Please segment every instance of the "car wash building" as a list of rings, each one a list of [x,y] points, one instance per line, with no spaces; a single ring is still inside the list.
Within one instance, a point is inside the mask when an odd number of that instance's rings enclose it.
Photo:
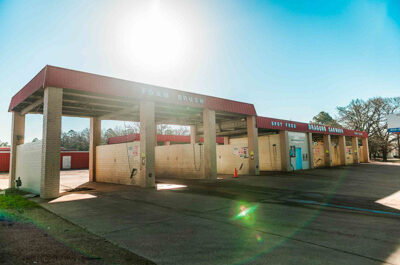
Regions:
[[[218,174],[233,174],[235,167],[239,174],[259,175],[261,171],[283,171],[298,170],[324,166],[342,165],[368,161],[368,147],[365,133],[329,127],[262,117],[258,117],[255,109],[252,104],[171,89],[51,66],[46,66],[12,98],[9,109],[12,114],[12,133],[10,161],[10,186],[14,188],[16,176],[22,179],[22,188],[29,189],[45,198],[53,198],[59,196],[60,170],[61,116],[83,117],[90,118],[89,181],[107,182],[147,187],[154,187],[156,177],[190,178],[216,180]],[[115,120],[140,122],[140,135],[131,140],[120,143],[100,145],[101,120]],[[190,142],[158,145],[156,130],[156,124],[190,125]],[[25,126],[25,116],[29,113],[43,114],[43,141],[36,143],[24,144]]]
[[[228,135],[240,133],[248,136],[247,146],[250,153],[257,154],[256,111],[252,104],[240,102],[119,79],[66,69],[47,65],[11,99],[9,110],[12,114],[12,128],[10,166],[10,187],[15,187],[16,176],[22,179],[22,188],[29,188],[44,198],[53,198],[59,196],[60,172],[61,116],[84,117],[90,118],[89,181],[110,182],[128,184],[143,187],[155,187],[156,173],[156,124],[165,124],[188,125],[191,129],[191,143],[186,145],[157,146],[157,153],[162,160],[157,161],[157,167],[161,170],[180,176],[213,180],[217,179],[216,139],[218,131]],[[140,122],[140,140],[127,146],[112,147],[110,145],[100,145],[101,120],[115,120]],[[28,145],[24,143],[25,127],[25,116],[29,113],[43,114],[43,142]],[[239,132],[234,130],[224,131],[222,123],[239,121],[246,121],[246,127]],[[249,164],[249,173],[258,174],[257,159],[253,159]],[[40,183],[39,187],[29,187],[31,176],[35,176],[35,183]],[[203,143],[199,143],[198,137],[204,137]],[[17,160],[17,157],[23,157],[27,159]],[[128,168],[120,165],[128,164]],[[30,170],[24,170],[28,166]]]
[[[259,140],[264,137],[274,139],[272,147],[269,142],[259,145],[260,153],[260,170],[271,170],[270,164],[277,163],[273,156],[281,157],[281,170],[285,171],[306,169],[310,169],[318,167],[326,167],[344,165],[356,164],[369,161],[367,133],[363,132],[315,124],[311,124],[264,117],[257,117],[257,125],[259,132]],[[267,160],[267,164],[263,165],[262,160]],[[278,152],[277,146],[280,147]]]

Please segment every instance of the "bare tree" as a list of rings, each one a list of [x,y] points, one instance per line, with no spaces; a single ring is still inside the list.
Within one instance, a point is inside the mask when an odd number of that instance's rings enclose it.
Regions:
[[[157,124],[157,132],[158,134],[169,135],[190,135],[190,131],[188,126],[172,125],[163,124],[159,124],[158,126]]]
[[[344,127],[354,129],[354,130],[365,131],[369,134],[372,128],[373,122],[373,117],[375,117],[375,113],[372,105],[369,101],[365,101],[360,99],[355,99],[357,100],[352,100],[350,104],[344,107],[337,107],[339,117],[338,121],[344,125]]]
[[[347,128],[364,131],[368,132],[369,140],[370,154],[375,155],[381,153],[384,161],[387,161],[387,156],[389,152],[393,150],[396,137],[387,131],[387,115],[394,113],[400,110],[400,97],[392,98],[375,97],[365,101],[359,99],[351,101],[351,103],[344,107],[337,107],[340,122]]]
[[[169,133],[166,133],[170,130],[169,129],[170,126],[166,124],[158,124],[157,127],[157,134],[159,134],[164,135]]]
[[[78,132],[71,130],[67,132],[63,132],[61,136],[61,146],[65,148],[65,149],[72,150],[85,151],[89,150],[89,133],[90,135],[89,129],[85,128],[87,129],[81,130],[83,131]]]
[[[7,143],[9,142],[4,142],[0,141],[0,147],[8,147],[11,146]]]

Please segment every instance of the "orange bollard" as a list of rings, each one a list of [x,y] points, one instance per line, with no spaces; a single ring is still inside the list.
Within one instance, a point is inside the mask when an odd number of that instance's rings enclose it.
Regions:
[[[237,168],[235,168],[234,173],[234,178],[238,178]]]

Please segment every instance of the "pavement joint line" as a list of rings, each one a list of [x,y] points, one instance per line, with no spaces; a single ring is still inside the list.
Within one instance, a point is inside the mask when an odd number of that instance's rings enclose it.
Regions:
[[[388,262],[387,261],[371,257],[353,252],[337,248],[330,247],[325,245],[315,243],[308,241],[307,241],[293,237],[290,237],[275,233],[271,232],[264,231],[260,229],[255,229],[255,231],[257,231],[261,233],[273,235],[291,240],[302,243],[312,245],[319,247],[324,248],[343,253],[360,257],[367,259],[373,260],[381,263],[384,264],[396,265],[396,264]]]
[[[291,202],[306,204],[324,206],[350,210],[367,212],[371,213],[380,214],[392,215],[393,216],[400,217],[400,213],[389,212],[385,211],[376,210],[360,208],[356,207],[339,205],[327,203],[322,203],[314,201],[308,200],[291,199],[287,199],[286,201]]]
[[[161,223],[168,221],[172,219],[172,217],[169,217],[162,220],[150,222],[144,224],[140,224],[134,225],[128,227],[115,230],[106,232],[104,233],[99,233],[99,235],[103,236],[126,230],[138,228],[148,225],[151,225]]]
[[[219,208],[210,210],[207,210],[201,213],[209,213],[222,210],[231,208],[229,207],[223,207]]]
[[[201,212],[189,211],[185,210],[181,211],[177,210],[174,208],[140,200],[134,200],[127,198],[120,198],[131,201],[136,201],[136,202],[148,204],[162,208],[170,209],[176,212],[189,217],[195,217],[203,219],[210,221],[221,223],[234,226],[239,227],[246,230],[250,230],[279,237],[298,242],[323,248],[347,254],[352,255],[371,260],[379,262],[383,264],[397,265],[392,263],[379,259],[360,254],[353,252],[337,248],[335,248],[320,244],[292,237],[286,236],[281,234],[265,231],[261,229],[252,229],[243,225],[225,221],[214,219],[208,216],[197,215],[203,213]]]

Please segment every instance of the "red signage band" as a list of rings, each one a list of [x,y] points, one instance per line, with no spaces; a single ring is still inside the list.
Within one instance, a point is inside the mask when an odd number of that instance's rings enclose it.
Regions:
[[[341,135],[347,136],[364,137],[362,138],[368,137],[367,133],[363,132],[334,127],[322,125],[297,122],[284,120],[265,117],[257,117],[257,127],[260,128],[291,131],[300,132],[308,132],[320,134]]]

